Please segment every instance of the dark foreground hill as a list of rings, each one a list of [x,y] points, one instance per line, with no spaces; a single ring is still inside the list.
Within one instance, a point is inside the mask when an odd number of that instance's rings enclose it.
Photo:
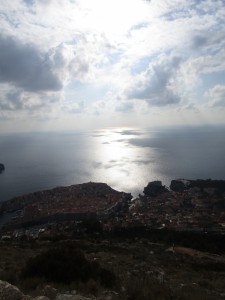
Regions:
[[[6,281],[18,287],[23,294],[17,294],[19,298],[12,298],[12,290],[9,299],[3,294],[13,288],[0,281],[0,299],[8,300],[15,299],[27,299],[46,300],[50,299],[63,300],[84,300],[88,299],[115,300],[172,300],[197,300],[201,299],[210,300],[224,299],[225,293],[224,279],[225,273],[225,254],[217,255],[207,252],[170,244],[152,242],[150,236],[145,238],[133,237],[115,237],[95,235],[87,235],[79,238],[63,239],[32,240],[0,241],[0,280]],[[32,296],[32,298],[24,297],[24,294]],[[44,296],[47,298],[34,298],[38,296]]]

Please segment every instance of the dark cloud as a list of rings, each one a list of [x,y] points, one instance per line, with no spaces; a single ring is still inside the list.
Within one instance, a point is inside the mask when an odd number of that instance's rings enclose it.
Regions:
[[[199,48],[207,44],[208,39],[207,38],[207,37],[201,35],[198,35],[194,36],[192,43],[193,48]]]
[[[23,99],[24,101],[22,94],[18,91],[10,91],[12,92],[8,92],[5,96],[5,101],[1,101],[0,104],[0,108],[3,110],[18,110],[23,108],[24,104]]]
[[[0,109],[3,111],[18,111],[23,110],[30,111],[30,112],[41,108],[48,107],[48,112],[50,108],[49,105],[50,105],[60,100],[60,93],[53,92],[43,93],[38,93],[28,92],[23,90],[19,88],[8,87],[6,91],[4,91],[4,89],[0,91],[1,96],[0,99]]]
[[[61,92],[66,82],[70,79],[72,75],[79,77],[83,75],[87,69],[86,64],[83,60],[75,55],[73,47],[64,43],[60,44],[56,47],[50,49],[46,52],[41,51],[38,47],[33,44],[23,43],[18,39],[11,37],[0,35],[0,87],[1,91],[0,104],[0,108],[7,111],[26,110],[32,110],[37,109],[58,101],[61,99]],[[84,109],[84,104],[80,102],[68,107],[65,104],[64,110],[68,110],[72,113],[81,113]]]
[[[131,87],[125,91],[127,98],[132,99],[138,99],[145,100],[148,104],[156,106],[163,106],[168,105],[175,104],[180,102],[180,98],[177,94],[175,90],[173,89],[172,82],[175,76],[181,61],[180,57],[174,57],[171,59],[164,59],[155,63],[151,64],[146,71],[141,74],[141,75]]]
[[[63,84],[59,77],[57,73],[54,73],[54,66],[49,58],[47,54],[41,53],[35,46],[23,43],[15,39],[10,37],[0,36],[0,83],[7,83],[12,84],[15,86],[20,87],[28,91],[36,92],[39,91],[58,91],[63,88]]]
[[[224,42],[225,34],[224,29],[219,26],[221,25],[218,25],[218,31],[212,34],[208,33],[210,32],[205,30],[199,31],[194,32],[192,36],[191,37],[191,49],[195,51],[202,51],[209,50],[208,54],[210,54],[210,50],[213,55],[218,52],[219,49],[223,49],[224,47]]]

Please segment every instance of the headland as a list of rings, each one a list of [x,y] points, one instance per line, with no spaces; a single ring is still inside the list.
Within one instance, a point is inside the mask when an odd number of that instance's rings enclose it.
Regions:
[[[171,181],[170,187],[163,186],[161,181],[154,181],[149,183],[144,189],[143,194],[135,198],[129,193],[119,192],[113,189],[104,183],[96,183],[92,182],[64,187],[59,187],[49,190],[37,192],[14,198],[0,204],[0,218],[1,230],[17,236],[22,229],[38,226],[42,229],[50,222],[54,224],[66,222],[66,227],[70,222],[72,227],[83,221],[91,220],[95,220],[101,223],[104,231],[111,231],[121,229],[127,229],[135,227],[142,227],[146,229],[165,229],[181,231],[212,232],[211,233],[225,234],[225,181],[221,180],[190,180],[180,179]]]

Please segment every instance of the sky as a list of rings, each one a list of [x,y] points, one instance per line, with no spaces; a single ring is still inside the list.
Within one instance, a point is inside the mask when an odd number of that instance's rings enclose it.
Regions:
[[[10,1],[0,0],[0,133],[10,132],[89,129],[107,127],[147,127],[158,126],[220,124],[225,122],[225,0],[219,0],[107,0],[14,0]]]

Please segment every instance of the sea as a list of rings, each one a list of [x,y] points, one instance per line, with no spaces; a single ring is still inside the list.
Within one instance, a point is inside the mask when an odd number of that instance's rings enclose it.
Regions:
[[[164,185],[169,186],[171,180],[180,178],[187,179],[225,179],[225,126],[185,126],[175,127],[143,129],[139,128],[111,128],[89,131],[30,133],[0,134],[0,163],[5,164],[5,171],[0,174],[0,201],[4,201],[14,197],[37,191],[49,189],[59,186],[66,186],[88,182],[104,182],[117,190],[131,193],[134,197],[142,193],[144,188],[150,181],[161,180]]]

